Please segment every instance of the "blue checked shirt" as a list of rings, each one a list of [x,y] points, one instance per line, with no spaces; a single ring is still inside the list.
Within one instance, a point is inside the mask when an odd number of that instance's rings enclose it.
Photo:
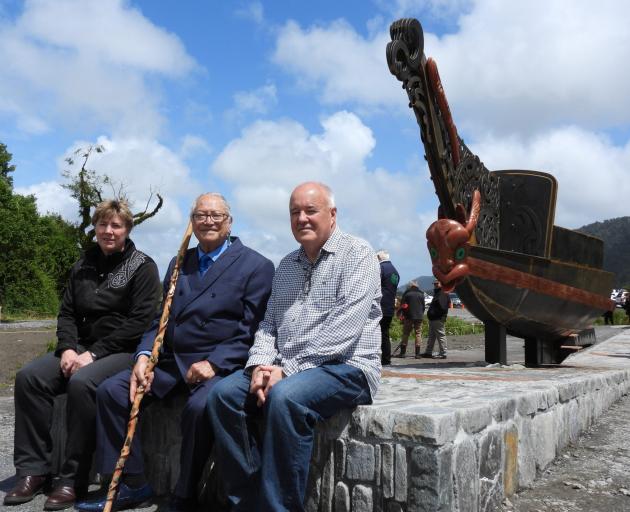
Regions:
[[[342,232],[337,227],[324,245],[316,262],[311,264],[302,247],[288,254],[280,263],[274,277],[271,295],[263,322],[259,325],[246,367],[261,365],[280,365],[287,376],[332,361],[340,361],[361,369],[366,376],[372,397],[375,396],[380,380],[381,338],[379,322],[381,318],[380,298],[381,294],[379,264],[374,252],[367,242]]]

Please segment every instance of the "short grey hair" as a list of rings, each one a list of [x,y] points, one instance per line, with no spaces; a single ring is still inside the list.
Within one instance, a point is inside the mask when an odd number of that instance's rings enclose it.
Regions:
[[[379,261],[387,261],[390,259],[390,255],[386,250],[380,249],[376,254],[377,257]]]
[[[328,205],[331,209],[335,207],[335,197],[331,187],[323,183],[319,182],[314,182],[317,183],[324,190],[328,201]]]
[[[224,205],[227,214],[229,215],[230,219],[232,218],[231,213],[231,209],[229,204],[223,195],[219,193],[211,192],[207,192],[198,196],[194,201],[191,207],[190,214],[191,217],[196,209],[198,204],[203,197],[214,197],[222,201]]]

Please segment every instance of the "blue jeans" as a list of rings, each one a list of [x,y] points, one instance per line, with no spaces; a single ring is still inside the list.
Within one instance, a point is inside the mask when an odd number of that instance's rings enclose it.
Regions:
[[[262,408],[257,408],[255,396],[249,394],[250,376],[240,370],[218,382],[209,393],[207,409],[214,432],[216,461],[234,511],[289,512],[302,511],[315,428],[317,421],[331,417],[340,410],[371,402],[368,383],[362,371],[348,364],[333,362],[283,378],[273,387]],[[252,419],[262,416],[264,423],[262,442],[258,437],[258,431]]]

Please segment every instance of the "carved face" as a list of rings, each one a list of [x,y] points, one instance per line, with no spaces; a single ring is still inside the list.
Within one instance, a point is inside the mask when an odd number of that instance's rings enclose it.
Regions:
[[[441,282],[445,292],[449,292],[467,276],[469,272],[466,259],[468,253],[470,233],[457,221],[451,219],[439,219],[432,224],[427,231],[427,244],[433,265],[433,275]]]
[[[449,292],[462,281],[469,273],[469,268],[467,262],[467,257],[470,245],[469,241],[475,229],[480,208],[480,193],[476,190],[473,194],[470,216],[467,221],[464,207],[458,204],[456,209],[458,220],[444,218],[440,218],[431,225],[426,232],[427,244],[433,265],[432,270],[435,277],[440,281],[445,292]]]

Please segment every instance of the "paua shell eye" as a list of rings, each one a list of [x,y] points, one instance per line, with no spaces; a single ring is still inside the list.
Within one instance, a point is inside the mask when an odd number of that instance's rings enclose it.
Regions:
[[[429,250],[431,259],[433,260],[437,259],[438,255],[438,251],[434,247],[430,247]]]
[[[460,260],[464,259],[466,255],[466,251],[464,247],[459,247],[455,252],[455,254],[454,255],[456,260]]]

